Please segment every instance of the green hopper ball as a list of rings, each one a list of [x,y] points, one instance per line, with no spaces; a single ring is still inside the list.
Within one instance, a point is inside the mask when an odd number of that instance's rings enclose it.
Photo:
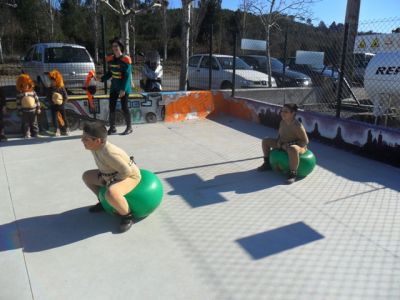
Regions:
[[[275,149],[270,152],[269,157],[269,161],[271,166],[274,171],[283,173],[288,175],[289,171],[289,161],[287,152],[282,150]],[[299,155],[300,160],[299,165],[297,172],[298,177],[305,177],[310,174],[313,170],[316,164],[316,159],[313,153],[309,149],[303,154]]]
[[[134,217],[138,219],[143,218],[147,216],[153,212],[160,204],[162,199],[163,193],[163,187],[161,182],[157,176],[153,173],[144,169],[140,169],[141,176],[141,180],[137,186],[125,196],[131,211]],[[109,204],[105,198],[105,196],[107,189],[106,187],[101,187],[99,193],[99,198],[101,203],[106,211],[112,214],[116,213],[115,209]]]

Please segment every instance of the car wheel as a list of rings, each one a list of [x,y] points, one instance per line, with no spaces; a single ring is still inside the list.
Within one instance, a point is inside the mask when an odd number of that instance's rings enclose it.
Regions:
[[[228,81],[224,81],[221,85],[221,89],[232,89],[233,87],[232,83]]]
[[[146,118],[145,116],[147,122],[150,123],[156,123],[157,121],[157,117],[155,113],[150,112],[146,114]]]
[[[277,87],[285,87],[283,80],[283,78],[275,77],[275,80]]]

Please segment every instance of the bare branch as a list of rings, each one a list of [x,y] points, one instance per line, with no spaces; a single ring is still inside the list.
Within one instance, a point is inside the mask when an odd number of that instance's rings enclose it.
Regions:
[[[117,1],[119,5],[120,9],[120,11],[125,12],[126,10],[124,0],[121,0]]]
[[[130,9],[126,10],[125,15],[134,14],[134,15],[143,14],[148,12],[151,11],[156,8],[160,8],[164,5],[168,6],[168,1],[164,0],[154,0],[148,7],[142,8],[144,9],[134,10]]]
[[[284,15],[290,15],[288,14],[305,18],[312,14],[311,13],[309,8],[311,4],[321,1],[322,0],[290,0],[292,1],[284,0],[256,0],[252,1],[250,0],[251,4],[250,6],[251,8],[250,10],[261,18],[268,19],[270,23],[274,23]]]
[[[124,12],[123,11],[119,11],[109,3],[109,0],[100,0],[101,2],[105,4],[111,9],[118,14],[124,14]]]

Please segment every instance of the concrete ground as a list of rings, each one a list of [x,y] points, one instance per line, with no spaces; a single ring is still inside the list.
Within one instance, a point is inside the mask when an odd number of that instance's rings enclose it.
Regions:
[[[313,141],[310,147],[317,157],[318,165],[310,176],[290,186],[284,185],[282,175],[269,172],[260,174],[254,170],[260,163],[260,137],[275,136],[276,132],[265,127],[229,118],[210,121],[193,121],[176,124],[159,123],[136,126],[134,134],[129,136],[112,136],[109,140],[134,154],[138,166],[156,172],[164,184],[165,194],[162,204],[152,215],[136,224],[127,233],[117,234],[118,218],[105,214],[90,215],[87,210],[96,200],[81,182],[81,172],[95,167],[91,154],[83,149],[77,131],[69,138],[50,138],[26,141],[14,139],[0,147],[0,299],[24,300],[29,299],[202,299],[280,299],[284,300],[299,299],[400,299],[400,170]]]

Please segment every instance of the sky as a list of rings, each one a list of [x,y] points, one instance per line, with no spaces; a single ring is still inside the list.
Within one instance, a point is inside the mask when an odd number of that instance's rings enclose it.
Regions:
[[[360,17],[360,22],[374,20],[379,20],[398,17],[400,10],[400,0],[361,0]],[[320,21],[322,21],[329,26],[334,21],[337,23],[343,23],[345,16],[347,0],[323,0],[315,4],[310,8],[313,12],[313,23],[318,25]],[[222,3],[223,8],[235,10],[239,7],[240,0],[223,0]],[[181,0],[170,0],[170,7],[175,8],[180,7]],[[400,24],[398,24],[399,28]]]

